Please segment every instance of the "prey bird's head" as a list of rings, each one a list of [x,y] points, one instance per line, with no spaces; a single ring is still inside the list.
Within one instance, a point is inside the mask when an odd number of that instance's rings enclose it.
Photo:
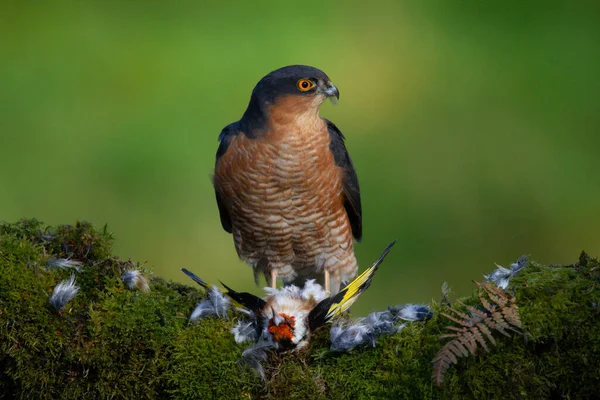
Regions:
[[[317,116],[321,105],[326,98],[339,99],[339,91],[324,72],[316,68],[302,65],[292,65],[275,70],[262,78],[255,87],[252,93],[251,99],[242,121],[248,123],[253,128],[257,128],[269,118],[275,108],[285,113],[291,113],[299,115],[306,114]]]
[[[296,317],[293,315],[289,315],[285,313],[278,313],[272,308],[272,317],[267,322],[267,330],[274,342],[278,344],[279,349],[282,350],[294,348],[297,344],[296,336],[295,338],[296,322]]]

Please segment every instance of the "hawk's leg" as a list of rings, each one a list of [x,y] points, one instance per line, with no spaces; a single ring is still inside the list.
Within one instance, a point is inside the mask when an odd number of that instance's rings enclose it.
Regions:
[[[268,286],[270,286],[271,285],[270,280],[271,275],[270,275],[268,267],[268,263],[267,259],[261,258],[256,264],[253,270],[254,270],[254,278],[256,286],[260,286],[260,273],[262,273]]]
[[[277,284],[277,274],[276,269],[272,268],[270,272],[271,281],[270,286],[274,289],[276,288]]]
[[[340,292],[341,280],[340,276],[339,271],[330,272],[326,269],[324,272],[324,282],[325,290],[328,296],[334,295]]]
[[[331,293],[330,288],[330,274],[328,270],[325,270],[324,273],[324,283],[325,289],[327,296],[330,296]]]

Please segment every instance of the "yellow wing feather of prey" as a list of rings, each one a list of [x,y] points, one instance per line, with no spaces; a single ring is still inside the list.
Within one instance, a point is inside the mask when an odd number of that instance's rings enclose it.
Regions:
[[[340,314],[348,309],[368,287],[372,277],[378,266],[378,262],[366,270],[342,290],[343,296],[339,302],[332,304],[327,314],[327,319]]]

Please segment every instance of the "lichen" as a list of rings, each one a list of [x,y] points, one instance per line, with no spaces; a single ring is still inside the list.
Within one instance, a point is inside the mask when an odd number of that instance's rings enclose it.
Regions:
[[[439,389],[432,382],[432,360],[443,344],[436,340],[448,322],[439,314],[445,306],[431,304],[435,316],[428,321],[411,323],[398,333],[378,339],[375,346],[365,345],[343,353],[330,352],[328,326],[317,332],[308,346],[300,352],[272,355],[265,364],[266,382],[238,362],[245,345],[236,343],[230,331],[237,321],[233,313],[228,319],[210,318],[191,324],[188,319],[195,306],[206,297],[202,290],[156,278],[142,265],[111,255],[112,238],[106,227],[99,230],[87,223],[49,227],[35,220],[23,220],[15,224],[0,224],[0,397],[13,398],[233,398],[345,399],[350,398],[453,398],[591,398],[600,392],[600,268],[598,261],[582,253],[577,264],[565,266],[544,266],[530,262],[512,278],[507,290],[514,296],[520,313],[524,335],[498,338],[497,346],[462,359],[446,373],[444,382]],[[81,291],[59,312],[50,305],[49,298],[55,285],[74,274]],[[131,290],[120,278],[125,270],[139,269],[149,280],[150,292]],[[46,265],[50,259],[66,259],[81,262],[78,268],[57,268]],[[475,290],[461,300],[465,305],[477,306],[478,298]]]

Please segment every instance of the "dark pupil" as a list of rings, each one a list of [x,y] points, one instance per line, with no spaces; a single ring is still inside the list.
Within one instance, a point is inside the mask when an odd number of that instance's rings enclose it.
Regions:
[[[307,89],[309,85],[307,81],[303,81],[301,84],[302,88],[306,89],[306,87]]]

